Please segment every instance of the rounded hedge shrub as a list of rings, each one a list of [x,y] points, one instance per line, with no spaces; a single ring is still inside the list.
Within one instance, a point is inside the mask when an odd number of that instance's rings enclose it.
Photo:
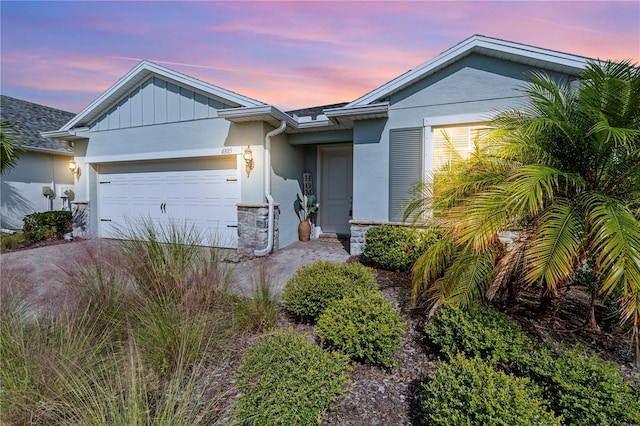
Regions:
[[[459,352],[469,357],[478,357],[494,365],[501,363],[513,363],[527,351],[534,349],[528,342],[528,335],[517,327],[508,316],[489,307],[479,306],[466,310],[456,307],[443,307],[437,313],[425,326],[425,330],[431,341],[437,345],[449,360]]]
[[[306,336],[289,331],[279,333],[262,339],[258,344],[246,351],[236,374],[237,382],[241,394],[236,401],[236,423],[244,425],[307,425],[318,424],[323,413],[337,396],[342,393],[347,382],[348,360],[340,354],[323,351],[318,345],[307,341]]]
[[[399,314],[390,303],[378,292],[367,292],[332,302],[319,317],[316,329],[317,334],[323,343],[340,351],[355,361],[364,361],[388,367],[395,365],[394,355],[400,347],[402,341],[402,337],[406,324],[402,322]]]
[[[640,424],[640,401],[630,386],[624,381],[623,376],[615,364],[603,361],[583,348],[578,347],[574,349],[558,352],[545,348],[527,354],[516,366],[519,374],[527,376],[544,390],[543,395],[550,403],[550,407],[563,418],[563,423],[574,425],[621,425]]]
[[[492,425],[558,425],[559,421],[546,407],[537,390],[529,384],[528,379],[518,378],[496,370],[478,358],[468,359],[459,354],[448,362],[440,363],[422,389],[422,412],[426,425],[455,425],[459,426]]]
[[[433,229],[412,229],[400,226],[381,225],[369,229],[366,234],[365,247],[363,254],[364,258],[369,261],[373,265],[379,268],[392,271],[410,272],[414,264],[418,258],[426,249],[429,245],[434,243],[439,236],[437,230]]]
[[[302,319],[315,322],[330,302],[357,293],[374,289],[376,285],[376,281],[369,268],[357,263],[334,263],[326,261],[319,261],[299,268],[286,286],[282,295],[285,302],[285,309],[290,313]]]
[[[63,238],[64,234],[72,231],[72,212],[68,211],[49,211],[36,213],[25,216],[23,220],[23,232],[26,239],[33,242],[44,240],[51,240]]]

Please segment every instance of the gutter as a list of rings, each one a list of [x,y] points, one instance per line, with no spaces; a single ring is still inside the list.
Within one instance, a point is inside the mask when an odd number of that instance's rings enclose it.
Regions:
[[[268,202],[268,235],[267,246],[263,249],[254,251],[254,255],[260,257],[268,255],[273,250],[274,230],[274,201],[271,192],[271,162],[270,158],[271,138],[283,132],[287,126],[287,122],[283,119],[279,127],[267,133],[265,137],[265,196]]]

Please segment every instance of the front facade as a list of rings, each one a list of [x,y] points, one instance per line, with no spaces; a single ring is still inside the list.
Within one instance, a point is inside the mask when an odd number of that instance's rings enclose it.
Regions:
[[[523,95],[518,91],[532,70],[540,70],[572,82],[588,62],[585,58],[481,36],[473,36],[429,61],[352,102],[285,113],[275,107],[208,84],[148,62],[142,62],[72,120],[48,136],[72,142],[81,172],[76,189],[77,208],[87,210],[87,228],[93,236],[113,238],[126,223],[142,216],[161,223],[174,219],[189,221],[205,233],[209,244],[237,248],[241,255],[262,255],[296,241],[299,221],[292,207],[297,194],[314,193],[321,204],[315,219],[316,233],[351,235],[352,255],[362,252],[365,230],[374,225],[400,222],[410,186],[447,161],[443,140],[445,132],[461,151],[469,150],[475,130],[500,110],[518,107]]]
[[[23,150],[14,168],[10,169],[0,176],[0,217],[1,227],[7,229],[21,229],[23,225],[23,217],[29,214],[53,210],[69,209],[74,196],[74,176],[69,170],[69,162],[73,157],[73,149],[65,142],[42,137],[40,132],[63,125],[75,116],[71,113],[11,97],[0,95],[0,119],[11,123],[13,127],[13,140]]]

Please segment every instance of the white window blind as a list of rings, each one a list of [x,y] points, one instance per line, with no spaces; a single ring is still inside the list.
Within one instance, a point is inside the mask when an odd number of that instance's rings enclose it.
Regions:
[[[484,126],[453,126],[451,127],[437,127],[433,129],[433,159],[432,170],[437,171],[448,165],[454,160],[460,158],[465,159],[469,158],[474,148],[474,141],[478,133]]]
[[[407,128],[403,129],[394,129],[390,130],[389,148],[390,152],[389,187],[389,221],[401,221],[403,216],[406,205],[411,196],[410,193],[411,188],[418,182],[421,177],[422,171],[423,147],[423,137],[422,128]]]

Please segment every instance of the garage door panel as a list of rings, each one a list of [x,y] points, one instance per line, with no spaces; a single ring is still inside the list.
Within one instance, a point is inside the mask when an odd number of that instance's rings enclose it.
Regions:
[[[100,165],[99,206],[101,237],[116,238],[114,228],[125,226],[135,218],[149,218],[159,225],[166,226],[172,222],[195,226],[203,237],[203,244],[213,240],[226,247],[237,247],[237,215],[236,204],[240,199],[239,173],[236,167],[236,156],[230,157],[193,160],[110,164]]]

